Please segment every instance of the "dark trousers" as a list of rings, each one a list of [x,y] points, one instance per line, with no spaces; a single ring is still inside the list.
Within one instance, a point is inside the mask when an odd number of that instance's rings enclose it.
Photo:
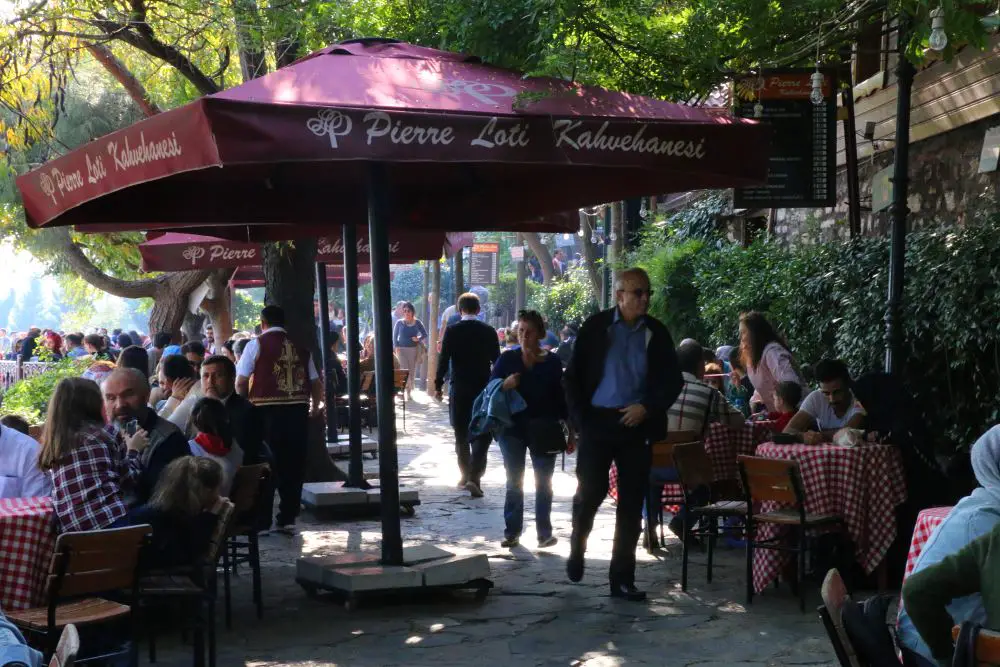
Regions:
[[[280,499],[276,522],[278,526],[293,524],[299,513],[306,461],[308,438],[308,404],[303,404],[258,406],[264,428],[264,436],[273,456],[275,480]]]
[[[589,411],[581,430],[576,469],[578,485],[573,501],[573,529],[571,546],[574,551],[581,553],[586,550],[586,542],[593,527],[595,515],[608,493],[610,464],[615,461],[618,473],[618,501],[612,558],[609,571],[609,580],[614,584],[634,584],[637,543],[641,533],[642,511],[649,478],[651,460],[644,427],[628,428],[619,423],[621,415],[617,410],[595,409]]]
[[[474,481],[478,485],[487,467],[487,454],[492,441],[492,436],[487,433],[469,441],[469,425],[471,420],[473,405],[479,392],[466,391],[453,385],[449,397],[449,412],[451,424],[454,429],[457,459],[463,481]]]

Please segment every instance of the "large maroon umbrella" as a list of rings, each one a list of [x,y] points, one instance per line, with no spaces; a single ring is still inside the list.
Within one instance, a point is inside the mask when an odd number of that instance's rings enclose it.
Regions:
[[[176,225],[331,224],[332,220],[364,220],[367,216],[368,173],[357,161],[384,161],[386,181],[397,203],[387,222],[428,229],[512,229],[520,222],[585,206],[645,194],[753,184],[765,178],[769,131],[753,123],[718,117],[696,108],[545,78],[524,78],[520,73],[484,65],[477,58],[399,43],[363,39],[329,47],[271,74],[152,117],[90,143],[18,178],[29,225],[117,223],[130,230],[156,223]]]
[[[388,228],[456,230],[576,231],[577,219],[561,214],[581,207],[648,194],[758,184],[766,179],[769,131],[753,122],[716,117],[700,109],[496,68],[471,57],[391,41],[366,39],[331,46],[271,74],[142,121],[54,160],[17,179],[30,226],[113,224],[131,230],[165,226],[203,228],[212,236],[223,225],[328,226],[344,223],[345,267],[356,265],[355,224],[368,220],[376,331],[376,370],[384,563],[403,564],[398,505],[398,465],[393,414]],[[349,372],[349,384],[357,386],[357,372]]]
[[[257,243],[241,242],[217,237],[175,232],[148,234],[146,241],[138,245],[144,271],[174,271],[241,267],[262,264],[262,247]],[[389,247],[391,262],[397,264],[409,264],[428,259],[438,259],[446,250],[450,252],[454,244],[466,241],[463,235],[456,235],[453,241],[441,232],[409,232],[401,231],[391,234]],[[332,230],[334,234],[318,239],[317,262],[339,265],[343,263],[343,242],[338,230]],[[367,254],[369,250],[367,239],[360,235],[357,242],[358,252]]]
[[[265,287],[265,278],[263,270],[259,267],[248,266],[237,268],[230,281],[231,287],[239,289]],[[327,270],[327,286],[334,287],[343,285],[345,273],[343,265],[336,265]],[[372,283],[372,277],[369,266],[360,264],[357,278],[359,286]]]

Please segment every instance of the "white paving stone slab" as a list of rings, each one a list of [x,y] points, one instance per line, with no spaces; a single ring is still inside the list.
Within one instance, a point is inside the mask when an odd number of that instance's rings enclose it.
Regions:
[[[399,499],[400,503],[419,502],[419,494],[417,490],[401,487],[399,490]],[[376,504],[380,502],[380,489],[378,488],[367,489],[368,502]]]
[[[469,554],[452,556],[445,559],[430,561],[413,566],[413,569],[423,573],[423,586],[435,586],[463,584],[477,579],[488,578],[490,574],[490,565],[486,554]]]
[[[303,484],[302,501],[307,507],[332,507],[350,505],[364,505],[369,502],[368,494],[364,489],[350,488],[344,488],[344,482],[317,482]]]
[[[323,556],[303,557],[296,560],[296,576],[298,580],[310,582],[321,586],[326,585],[326,573],[332,569],[344,569],[352,567],[365,567],[379,564],[379,555],[375,554],[352,553],[330,556]]]
[[[422,544],[403,548],[403,560],[404,564],[410,566],[429,561],[449,558],[453,556],[452,553],[431,544]]]
[[[371,566],[354,567],[326,570],[324,574],[324,584],[336,590],[351,593],[366,591],[415,588],[420,587],[423,581],[423,574],[415,569],[404,566],[395,566],[369,565]]]

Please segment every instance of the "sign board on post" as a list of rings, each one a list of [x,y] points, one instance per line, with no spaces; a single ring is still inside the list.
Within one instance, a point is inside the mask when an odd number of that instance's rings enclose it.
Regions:
[[[765,70],[759,75],[748,75],[735,81],[736,116],[753,119],[758,99],[762,109],[760,121],[773,127],[772,148],[766,184],[756,187],[736,188],[734,199],[734,208],[805,208],[834,206],[836,198],[836,94],[837,86],[836,71],[831,68],[820,68],[824,77],[822,105],[814,105],[810,102],[812,69],[785,69]]]
[[[985,133],[984,140],[979,163],[978,173],[985,173],[997,170],[1000,159],[1000,126],[987,129]]]
[[[510,253],[512,261],[517,262],[524,262],[524,246],[510,246]]]
[[[872,182],[872,212],[879,212],[886,209],[891,205],[893,196],[893,186],[892,179],[894,167],[891,165],[873,174]]]
[[[499,271],[499,243],[477,243],[473,245],[470,257],[470,284],[479,285],[492,285],[497,284]]]

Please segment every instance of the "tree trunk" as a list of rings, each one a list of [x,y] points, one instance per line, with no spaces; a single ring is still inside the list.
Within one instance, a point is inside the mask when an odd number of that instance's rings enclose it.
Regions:
[[[162,281],[155,293],[150,295],[155,299],[149,320],[149,332],[153,334],[159,332],[169,332],[171,336],[171,343],[180,343],[180,333],[182,325],[188,312],[188,303],[191,292],[205,280],[204,271],[189,271],[166,274],[162,276]]]
[[[256,27],[262,25],[259,9],[256,0],[234,0],[233,7],[235,22],[235,31],[243,81],[246,82],[268,73],[268,67],[261,34]]]
[[[181,330],[186,337],[187,341],[200,341],[204,340],[203,328],[206,319],[206,315],[200,312],[191,314],[190,310],[186,310]],[[184,307],[187,308],[187,303]]]
[[[526,258],[523,253],[524,239],[522,233],[518,233],[516,237],[516,244],[522,248],[522,260],[516,263],[515,307],[514,312],[516,313],[525,308],[526,296],[526,277],[527,271],[526,262]],[[504,318],[509,322],[511,317]]]
[[[611,232],[615,237],[611,244],[610,262],[612,269],[612,292],[614,295],[617,284],[619,273],[623,270],[624,232],[624,202],[615,202],[611,204]]]
[[[144,87],[123,62],[116,57],[107,45],[90,43],[86,45],[87,51],[120,83],[131,98],[147,117],[160,113],[160,109],[152,100]]]
[[[591,240],[592,231],[594,223],[584,212],[580,211],[580,217],[581,229],[583,232],[582,244],[584,253],[584,260],[593,291],[599,309],[601,305],[601,296],[603,288],[603,283],[597,263],[597,252],[595,247]]]
[[[455,297],[454,301],[457,305],[458,297],[465,292],[464,266],[463,255],[463,249],[459,248],[453,256],[453,263],[454,291]]]
[[[264,244],[263,251],[265,283],[265,304],[281,306],[285,313],[287,331],[292,339],[309,349],[314,359],[320,359],[316,323],[314,315],[315,263],[317,244],[316,239],[301,239],[291,242]]]
[[[230,268],[213,271],[208,281],[209,292],[201,304],[201,309],[207,314],[214,329],[215,339],[221,344],[233,336],[232,294],[229,285],[229,279],[233,273]]]
[[[525,232],[522,236],[532,252],[539,261],[543,277],[543,281],[545,285],[550,285],[554,277],[552,257],[548,249],[541,240],[538,234],[533,232]]]

